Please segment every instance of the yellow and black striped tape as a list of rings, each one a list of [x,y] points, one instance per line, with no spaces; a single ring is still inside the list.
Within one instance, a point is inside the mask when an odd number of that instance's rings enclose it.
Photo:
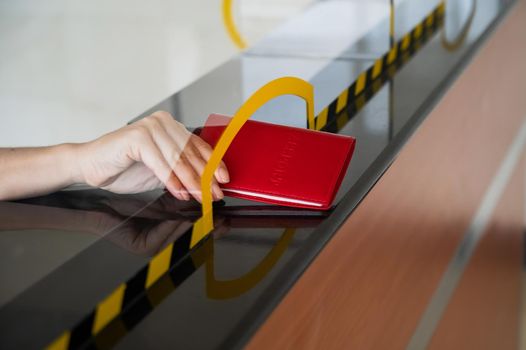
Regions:
[[[392,79],[396,72],[400,70],[407,62],[443,25],[445,6],[443,2],[432,11],[432,12],[401,39],[393,45],[391,49],[375,61],[374,65],[360,74],[356,81],[338,95],[339,96],[334,100],[315,117],[315,121],[316,129],[331,132],[337,132],[342,129],[352,117],[358,113],[365,105],[380,89],[386,82]]]
[[[190,228],[182,237],[165,248],[150,261],[148,265],[143,268],[125,283],[120,285],[97,305],[86,317],[70,330],[66,331],[46,348],[52,350],[76,349],[83,348],[107,349],[112,347],[131,330],[169,295],[199,268],[206,263],[206,288],[207,296],[212,299],[224,299],[236,297],[251,289],[261,281],[275,265],[286,250],[295,233],[295,229],[286,229],[276,244],[257,266],[240,278],[225,281],[217,280],[214,273],[214,240],[210,237],[206,238],[193,250],[188,249],[192,231]]]
[[[213,239],[209,236],[191,250],[189,249],[192,236],[191,228],[176,241],[170,244],[152,258],[147,265],[134,275],[131,279],[117,287],[96,306],[84,319],[71,329],[64,332],[47,346],[47,350],[59,350],[85,348],[105,349],[111,347],[156,307],[173,291],[199,268],[206,261],[213,259]],[[316,129],[331,132],[338,132],[351,120],[380,89],[443,25],[445,5],[442,3],[422,21],[393,46],[368,69],[360,74],[358,78],[322,111],[315,119]],[[248,277],[242,282],[234,283],[236,291],[225,294],[224,290],[213,287],[222,285],[213,279],[213,263],[207,273],[207,288],[213,288],[207,292],[211,297],[222,298],[238,293],[237,289],[245,291],[259,281],[262,275],[259,269],[267,271],[273,266],[294,234],[287,230],[278,244],[256,269],[258,273]]]
[[[53,341],[46,349],[53,350],[77,349],[86,347],[91,348],[104,349],[112,346],[141,320],[169,294],[198,268],[203,264],[210,249],[211,239],[206,239],[202,242],[192,251],[188,249],[192,232],[190,228],[176,241],[170,244],[151,259],[149,263],[135,274],[130,280],[120,285],[101,301],[86,317],[70,330],[66,331]]]

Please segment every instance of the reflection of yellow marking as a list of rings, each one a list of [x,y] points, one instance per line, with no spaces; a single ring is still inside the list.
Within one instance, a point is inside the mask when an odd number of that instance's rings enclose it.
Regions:
[[[340,114],[338,118],[336,120],[337,130],[341,130],[347,123],[350,119],[349,116],[347,112]]]
[[[347,105],[348,97],[348,89],[346,89],[337,97],[336,113],[338,113]]]
[[[175,288],[169,274],[167,274],[160,278],[156,284],[147,290],[148,298],[154,307],[158,306]]]
[[[114,347],[122,337],[126,335],[127,331],[126,327],[121,319],[117,319],[114,321],[109,323],[108,326],[101,330],[101,331],[95,338],[95,342],[96,346],[90,347],[88,348],[103,349],[110,349]]]
[[[383,60],[382,58],[378,59],[377,59],[374,65],[372,73],[372,78],[375,79],[376,79],[379,74],[381,73]]]
[[[240,278],[232,280],[224,281],[216,280],[214,274],[214,259],[213,255],[208,259],[206,266],[207,293],[208,297],[215,299],[224,299],[236,297],[251,289],[262,280],[279,260],[287,248],[294,235],[295,229],[287,228],[282,235],[278,242],[256,267]]]
[[[328,112],[328,107],[327,107],[323,109],[317,117],[316,120],[316,130],[320,130],[325,126],[327,122]]]
[[[388,55],[387,62],[388,64],[392,64],[396,58],[397,56],[398,49],[396,48],[399,46],[395,45],[394,45],[391,50],[390,50]]]
[[[61,335],[57,338],[50,344],[46,347],[46,350],[64,350],[68,349],[69,342],[71,335],[71,334],[68,330]]]
[[[372,89],[373,93],[377,93],[383,85],[381,80],[375,80],[372,86]]]
[[[148,288],[159,279],[159,277],[163,275],[169,269],[170,265],[170,261],[172,253],[173,248],[173,244],[170,244],[159,253],[152,258],[149,264],[145,284],[145,288]]]
[[[95,317],[92,330],[92,334],[95,335],[109,323],[113,319],[120,313],[126,285],[122,284],[115,289],[112,293],[101,302],[98,305],[95,312]]]
[[[355,103],[357,111],[361,110],[365,105],[366,104],[366,100],[364,95],[363,95],[356,99]]]
[[[232,6],[233,0],[223,0],[222,12],[223,16],[223,22],[226,28],[228,34],[230,38],[239,49],[243,49],[246,48],[246,44],[244,40],[241,36],[237,29],[233,19],[232,12]]]
[[[198,249],[194,249],[190,254],[191,259],[196,270],[203,264],[207,261],[214,252],[214,240],[211,236],[211,238],[204,240],[203,244],[198,247]]]
[[[456,39],[452,41],[448,41],[446,37],[445,28],[447,26],[443,26],[441,38],[441,42],[443,47],[447,50],[451,52],[457,50],[464,42],[470,30],[476,10],[476,6],[477,2],[476,0],[472,0],[473,5],[472,6],[470,14],[466,23],[463,27],[460,33]],[[445,5],[443,2],[439,7],[438,12],[443,15],[445,10]]]
[[[411,57],[409,53],[408,52],[404,52],[406,53],[402,54],[401,59],[402,60],[402,64],[406,64],[409,60]]]
[[[401,46],[401,48],[404,52],[409,47],[411,39],[411,37],[410,33],[409,33],[404,36]]]
[[[270,100],[281,95],[295,95],[305,100],[306,104],[308,125],[309,129],[314,129],[314,90],[311,84],[301,79],[292,77],[283,77],[272,81],[262,87],[257,91],[241,106],[231,120],[219,139],[209,160],[203,172],[201,179],[202,207],[202,216],[194,223],[190,246],[192,248],[213,230],[213,217],[211,187],[212,177],[220,162],[234,138],[244,124],[254,112]]]
[[[396,67],[393,65],[392,65],[388,68],[387,72],[389,77],[390,78],[394,77],[394,76],[396,72]]]
[[[360,94],[363,90],[365,88],[366,78],[366,72],[362,72],[358,78],[356,82],[355,90],[355,94],[356,96]]]

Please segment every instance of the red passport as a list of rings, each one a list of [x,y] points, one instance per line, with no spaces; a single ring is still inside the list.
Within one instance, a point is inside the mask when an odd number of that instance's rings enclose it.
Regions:
[[[220,185],[225,195],[262,202],[287,206],[323,210],[329,209],[343,179],[355,147],[355,141],[352,137],[305,129],[249,120],[244,125],[234,139],[223,158],[230,175],[230,183]],[[199,136],[214,147],[231,118],[223,115],[211,114]]]

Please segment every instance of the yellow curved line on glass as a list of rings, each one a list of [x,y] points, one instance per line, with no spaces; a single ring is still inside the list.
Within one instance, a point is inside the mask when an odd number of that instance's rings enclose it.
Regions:
[[[472,8],[470,14],[466,23],[463,27],[460,33],[455,40],[451,41],[447,40],[445,30],[446,26],[444,25],[442,30],[441,41],[443,47],[450,52],[455,51],[463,44],[471,27],[476,10],[477,4],[477,0],[473,0]]]
[[[244,40],[238,31],[233,19],[232,12],[232,6],[233,0],[223,0],[222,8],[223,22],[229,36],[236,46],[240,49],[246,49],[246,44]]]
[[[213,215],[212,206],[211,183],[213,175],[226,151],[236,135],[247,120],[262,106],[272,99],[279,96],[286,95],[294,95],[303,99],[306,103],[307,120],[309,129],[315,129],[314,118],[314,89],[312,85],[306,81],[293,77],[283,77],[274,80],[268,83],[255,92],[237,111],[224,131],[216,145],[212,154],[203,172],[201,179],[202,207],[202,216],[194,223],[190,246],[190,250],[209,233],[213,230]]]
[[[266,276],[279,260],[286,250],[294,235],[295,229],[291,228],[287,228],[283,233],[278,242],[256,267],[241,277],[233,280],[224,281],[216,280],[214,273],[214,258],[213,253],[207,261],[206,268],[206,279],[207,297],[214,299],[224,299],[233,298],[243,294],[255,286]]]

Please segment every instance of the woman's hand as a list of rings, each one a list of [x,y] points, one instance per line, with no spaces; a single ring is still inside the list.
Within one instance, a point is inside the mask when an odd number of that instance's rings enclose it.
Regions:
[[[122,128],[101,137],[89,143],[78,145],[77,150],[77,164],[81,181],[89,185],[117,193],[137,193],[155,189],[165,186],[168,191],[180,200],[189,200],[192,195],[196,200],[201,201],[201,186],[200,179],[206,164],[212,153],[211,147],[199,137],[191,133],[180,123],[174,120],[172,116],[166,112],[159,111],[133,124]],[[212,192],[214,200],[223,199],[223,194],[217,183],[226,183],[230,180],[226,165],[222,162],[215,174],[215,178],[212,185]]]
[[[54,146],[35,148],[0,148],[0,200],[10,200],[47,194],[77,183],[83,183],[118,193],[137,193],[164,187],[178,199],[189,200],[191,196],[201,202],[201,192],[200,179],[206,164],[212,153],[211,147],[197,136],[192,134],[180,123],[174,120],[168,112],[157,112],[144,119],[87,143],[81,144],[63,144]],[[225,183],[229,181],[229,174],[223,162],[217,170],[212,185],[213,199],[218,200],[224,196],[216,182]]]

